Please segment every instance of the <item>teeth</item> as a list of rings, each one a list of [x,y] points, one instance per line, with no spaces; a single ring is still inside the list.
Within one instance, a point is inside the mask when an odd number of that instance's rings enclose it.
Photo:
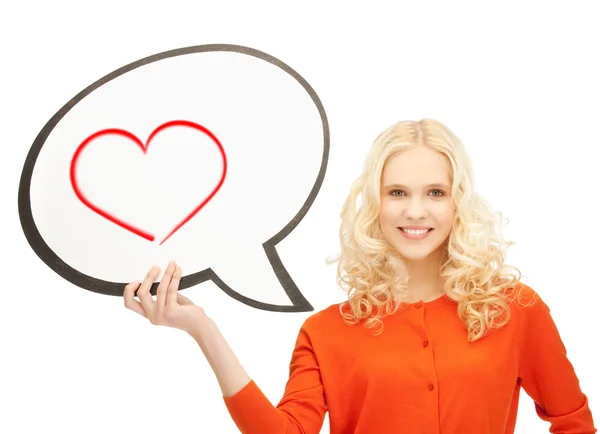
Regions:
[[[429,231],[429,229],[420,230],[406,229],[402,228],[403,229],[400,229],[406,233],[413,235],[420,235],[425,233]]]

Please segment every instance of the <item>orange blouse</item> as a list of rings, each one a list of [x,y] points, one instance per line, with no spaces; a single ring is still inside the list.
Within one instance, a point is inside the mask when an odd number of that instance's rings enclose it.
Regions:
[[[536,300],[532,306],[520,306],[515,299],[511,304],[511,318],[508,324],[473,343],[467,342],[467,333],[457,314],[457,304],[446,295],[430,302],[409,303],[407,308],[384,318],[384,332],[378,336],[361,324],[350,326],[343,323],[337,303],[308,317],[301,328],[291,360],[289,377],[283,398],[275,407],[252,381],[233,396],[223,398],[228,410],[241,432],[249,434],[273,434],[286,433],[315,434],[320,432],[327,410],[332,434],[442,433],[453,434],[509,434],[514,432],[521,386],[534,401],[538,417],[551,423],[551,432],[565,434],[591,434],[596,432],[587,397],[582,391],[548,307],[533,289],[523,284],[522,301],[529,305],[531,296]]]

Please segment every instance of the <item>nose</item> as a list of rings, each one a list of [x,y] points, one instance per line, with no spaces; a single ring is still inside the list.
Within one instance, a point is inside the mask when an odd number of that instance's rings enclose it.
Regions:
[[[428,212],[424,203],[419,197],[414,197],[407,201],[407,207],[405,211],[406,218],[412,220],[424,219],[427,215]]]

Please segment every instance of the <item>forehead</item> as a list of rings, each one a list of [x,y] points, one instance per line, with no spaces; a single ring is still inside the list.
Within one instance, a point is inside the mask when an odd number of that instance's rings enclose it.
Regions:
[[[392,184],[400,184],[417,187],[430,184],[439,183],[451,184],[452,172],[451,166],[446,156],[436,151],[424,146],[416,146],[411,148],[403,150],[391,157],[385,164],[381,180],[383,185]]]

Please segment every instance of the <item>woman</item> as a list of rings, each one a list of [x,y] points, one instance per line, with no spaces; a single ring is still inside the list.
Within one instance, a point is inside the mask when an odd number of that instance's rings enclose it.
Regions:
[[[161,271],[155,266],[141,283],[133,281],[124,290],[125,305],[156,324],[176,327],[189,333],[198,343],[218,379],[227,408],[242,433],[319,433],[328,410],[331,433],[422,433],[514,433],[520,387],[532,397],[539,417],[551,423],[553,433],[596,433],[591,412],[547,306],[532,288],[520,282],[520,271],[504,263],[505,248],[511,244],[501,238],[501,219],[473,189],[470,162],[459,140],[441,123],[431,120],[398,122],[378,136],[343,208],[340,233],[341,253],[338,260],[338,282],[348,293],[348,302],[331,306],[308,317],[301,328],[292,357],[285,394],[275,408],[242,367],[218,329],[202,309],[177,292],[182,268],[170,262],[158,287],[156,302],[148,292]]]

